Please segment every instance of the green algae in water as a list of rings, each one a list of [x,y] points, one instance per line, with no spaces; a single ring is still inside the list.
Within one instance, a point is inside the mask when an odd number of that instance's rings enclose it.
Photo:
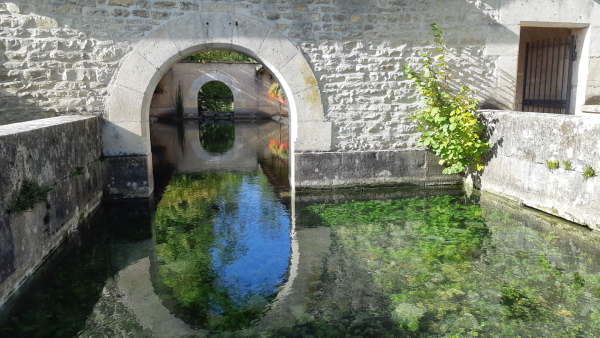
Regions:
[[[384,201],[351,202],[310,206],[306,210],[320,216],[324,225],[330,226],[336,240],[357,262],[356,266],[371,272],[377,291],[389,297],[391,317],[396,323],[395,333],[389,332],[390,336],[430,336],[555,337],[600,336],[600,303],[594,294],[600,284],[600,275],[593,271],[592,264],[571,264],[581,259],[554,244],[555,237],[543,235],[525,226],[498,209],[463,203],[463,197],[442,196]],[[549,256],[553,262],[561,262],[562,268],[550,262]]]

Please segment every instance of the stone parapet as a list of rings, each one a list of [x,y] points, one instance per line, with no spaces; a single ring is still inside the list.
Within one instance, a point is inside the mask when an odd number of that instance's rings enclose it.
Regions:
[[[467,182],[479,189],[505,197],[531,207],[589,227],[595,230],[600,230],[600,214],[597,209],[600,204],[600,177],[584,180],[582,173],[588,165],[600,173],[600,120],[592,117],[506,111],[482,111],[480,115],[487,128],[492,148],[485,158],[485,170],[468,178]],[[553,171],[548,170],[546,161],[560,160],[560,168]],[[573,170],[566,170],[562,161],[571,161]]]
[[[65,238],[67,234],[75,230],[78,224],[89,215],[99,203],[102,197],[101,146],[98,122],[98,118],[94,116],[65,116],[3,126],[0,126],[0,204],[0,308],[6,300]],[[25,180],[33,181],[52,189],[49,193],[46,202],[40,202],[31,210],[20,213],[8,214],[6,210],[19,194]]]

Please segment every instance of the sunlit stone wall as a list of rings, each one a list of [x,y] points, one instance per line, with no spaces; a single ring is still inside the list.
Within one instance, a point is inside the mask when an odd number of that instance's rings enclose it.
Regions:
[[[333,123],[332,150],[362,150],[412,148],[417,137],[408,117],[419,105],[415,91],[404,77],[402,68],[405,64],[416,65],[420,54],[432,47],[433,39],[429,25],[435,21],[445,33],[445,37],[458,66],[452,78],[461,83],[469,83],[479,93],[484,108],[514,109],[520,24],[528,22],[592,23],[589,32],[591,46],[583,57],[590,57],[590,70],[594,69],[600,49],[595,46],[597,31],[593,18],[598,16],[600,4],[592,0],[549,1],[453,0],[258,0],[220,1],[78,0],[13,0],[0,4],[0,124],[4,124],[63,114],[105,114],[107,101],[112,89],[111,84],[120,66],[135,44],[162,24],[184,15],[204,10],[206,6],[234,5],[235,12],[264,22],[278,30],[300,47],[316,75],[322,95],[326,119]],[[589,96],[598,88],[595,72],[586,80]]]

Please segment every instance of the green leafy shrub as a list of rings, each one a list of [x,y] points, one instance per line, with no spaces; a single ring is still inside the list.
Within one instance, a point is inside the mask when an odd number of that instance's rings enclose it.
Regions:
[[[436,43],[439,48],[440,55],[436,57],[437,63],[431,53],[424,53],[422,64],[424,71],[423,75],[418,74],[407,65],[405,69],[406,76],[413,81],[423,98],[426,108],[419,111],[413,116],[412,121],[416,123],[418,131],[423,132],[416,145],[425,146],[441,157],[440,164],[445,165],[444,174],[452,174],[464,172],[468,167],[478,171],[483,169],[482,156],[488,151],[490,144],[480,137],[486,127],[477,119],[476,111],[479,101],[473,96],[473,92],[466,84],[461,87],[456,96],[448,92],[448,67],[446,61],[446,46],[440,29],[434,22],[431,26],[435,33]]]
[[[557,169],[559,168],[559,161],[557,160],[554,161],[550,160],[546,160],[546,164],[548,169],[552,172]]]
[[[584,179],[584,181],[588,181],[587,180],[596,176],[596,173],[594,169],[587,165],[582,175]]]
[[[564,160],[566,161],[562,161],[563,166],[565,170],[571,171],[573,170],[572,167],[572,162],[568,160]]]
[[[46,201],[48,193],[53,189],[49,187],[41,187],[38,183],[33,181],[25,180],[17,197],[5,211],[9,214],[16,214],[31,210],[34,206],[40,202]]]

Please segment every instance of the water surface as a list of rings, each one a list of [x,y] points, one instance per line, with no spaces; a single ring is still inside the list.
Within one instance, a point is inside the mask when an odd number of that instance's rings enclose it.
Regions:
[[[0,337],[447,337],[472,336],[501,337],[595,337],[600,335],[600,235],[584,228],[489,195],[469,194],[459,190],[352,190],[289,197],[286,125],[265,121],[204,123],[198,121],[179,123],[154,123],[151,128],[156,188],[155,200],[105,202],[90,219],[44,266],[18,299],[7,320],[0,327]]]

